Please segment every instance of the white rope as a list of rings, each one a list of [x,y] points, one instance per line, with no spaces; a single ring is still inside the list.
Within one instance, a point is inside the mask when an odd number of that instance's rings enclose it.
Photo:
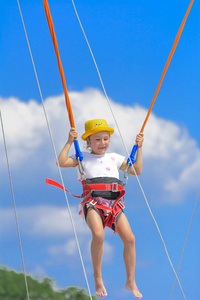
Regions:
[[[195,202],[195,203],[192,215],[189,226],[186,238],[183,249],[181,257],[179,264],[178,270],[177,272],[177,276],[179,273],[182,261],[186,246],[190,231],[192,223],[194,216],[194,215],[196,208],[200,193],[200,188]],[[175,280],[172,292],[170,299],[171,300],[173,295],[176,283],[176,278]]]
[[[34,62],[31,49],[26,30],[25,25],[23,18],[22,12],[20,7],[19,0],[17,0],[19,10],[22,22],[25,35],[29,51],[33,67],[37,83],[38,88],[39,90],[40,96],[42,103],[45,117],[49,133],[56,160],[56,162],[58,162],[58,158],[51,130],[49,121],[48,119],[46,110],[42,94],[38,78]],[[70,218],[77,246],[81,262],[85,278],[89,295],[90,299],[92,300],[92,297],[86,272],[84,264],[78,239],[75,227],[74,222],[69,203],[65,189],[63,177],[61,171],[59,164],[58,165],[58,169],[61,181],[61,183],[63,187],[64,194],[66,201]]]
[[[164,247],[165,252],[167,256],[169,262],[174,274],[176,279],[178,283],[183,296],[185,300],[186,300],[185,294],[184,293],[180,282],[177,274],[174,268],[169,255],[166,245],[162,236],[161,232],[154,216],[152,212],[149,204],[143,189],[141,184],[137,175],[136,176],[137,180],[141,190],[146,203],[149,211],[154,222],[160,237]]]
[[[116,125],[118,130],[123,144],[126,151],[128,157],[130,157],[129,153],[123,138],[116,119],[109,99],[106,92],[100,73],[99,69],[96,62],[95,58],[86,35],[81,22],[77,11],[73,0],[71,0],[76,15],[82,31],[84,36],[90,52],[97,71],[105,96],[112,114]],[[154,216],[152,212],[146,196],[143,189],[139,179],[136,173],[135,168],[134,171],[139,185],[146,203],[149,211],[151,215],[157,229],[162,242],[164,247],[165,252],[174,274],[176,279],[178,283],[184,298],[186,300],[183,290],[175,270],[172,263],[163,238],[157,223]]]
[[[7,148],[5,134],[5,132],[3,124],[3,120],[1,111],[0,109],[0,114],[1,124],[3,136],[4,145],[6,157],[8,170],[9,176],[10,185],[12,194],[13,204],[14,208],[15,218],[17,229],[18,237],[20,248],[22,262],[23,270],[24,275],[25,283],[27,298],[29,300],[29,292],[28,288],[26,272],[25,268],[25,264],[24,259],[22,245],[20,233],[18,218],[17,213],[16,204],[15,200],[14,191],[13,187],[11,174],[9,160]]]

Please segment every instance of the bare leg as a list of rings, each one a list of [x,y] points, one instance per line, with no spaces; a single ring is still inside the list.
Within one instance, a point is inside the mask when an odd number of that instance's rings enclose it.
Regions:
[[[124,245],[124,249],[123,256],[125,264],[127,279],[125,286],[126,289],[131,291],[133,295],[134,296],[138,299],[142,299],[142,295],[139,291],[136,285],[135,278],[135,262],[136,258],[135,247],[135,238],[132,232],[128,221],[124,213],[122,213],[117,223],[118,233]]]
[[[107,294],[106,290],[103,283],[101,271],[101,267],[103,252],[104,231],[102,221],[100,217],[97,212],[93,209],[89,209],[88,211],[87,218],[87,223],[92,233],[91,252],[92,261],[93,265],[94,272],[95,288],[95,292],[98,297],[100,297],[104,298]]]

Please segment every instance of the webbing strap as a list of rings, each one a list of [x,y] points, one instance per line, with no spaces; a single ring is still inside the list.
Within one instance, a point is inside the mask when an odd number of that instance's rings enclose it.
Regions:
[[[105,191],[122,192],[123,190],[125,194],[125,192],[124,188],[120,185],[114,183],[112,184],[88,184],[84,182],[86,181],[82,181],[83,183],[83,188],[84,192],[86,190]]]
[[[91,196],[91,190],[103,190],[107,189],[108,190],[112,190],[113,186],[113,184],[95,184],[89,185],[84,181],[82,181],[83,189],[83,197],[81,196],[77,196],[73,194],[63,187],[62,185],[55,181],[47,178],[45,183],[56,187],[66,191],[66,192],[70,194],[74,197],[83,199],[82,204],[84,204],[87,202],[91,202],[94,200]],[[124,208],[123,202],[121,200],[125,193],[125,191],[123,187],[119,185],[118,184],[116,189],[114,186],[115,190],[116,191],[120,191],[120,194],[113,204],[112,207],[108,207],[102,204],[100,204],[96,202],[94,205],[96,207],[103,210],[108,210],[109,214],[108,215],[104,221],[104,227],[107,226],[111,228],[112,223],[116,224],[115,225],[115,228],[114,233],[118,232],[117,231],[116,221],[116,217],[119,213],[118,209],[116,213],[115,214],[115,209],[118,204],[120,208]]]
[[[51,179],[46,178],[46,184],[48,184],[56,187],[66,191],[68,193],[74,197],[79,198],[81,198],[81,196],[78,196],[73,194],[63,187],[62,185],[55,181]]]
[[[56,187],[66,191],[68,193],[74,197],[79,198],[79,199],[84,197],[84,196],[87,196],[87,191],[89,196],[90,192],[90,191],[95,190],[103,190],[118,191],[120,192],[120,196],[115,200],[119,200],[118,201],[124,196],[125,192],[124,188],[120,185],[115,186],[115,184],[96,184],[86,185],[88,184],[84,181],[82,181],[83,189],[84,191],[83,196],[79,196],[75,195],[70,192],[60,184],[52,179],[46,178],[46,184],[48,184]]]
[[[116,225],[115,226],[114,233],[117,233],[117,227],[116,218],[123,208],[125,207],[121,199],[124,196],[122,196],[115,200],[111,208],[100,203],[96,202],[93,204],[93,198],[92,198],[89,196],[85,198],[81,203],[84,205],[88,202],[90,203],[98,210],[102,217],[103,221],[103,227],[105,228],[106,226],[110,228],[112,228],[112,224]],[[109,211],[108,215],[106,217],[103,215],[102,209],[103,210]],[[105,217],[105,219],[103,218]]]

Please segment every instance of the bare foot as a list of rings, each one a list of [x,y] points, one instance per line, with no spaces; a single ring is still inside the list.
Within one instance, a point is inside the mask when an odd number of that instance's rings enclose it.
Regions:
[[[132,292],[133,296],[137,298],[137,299],[141,299],[142,297],[142,295],[139,291],[137,287],[135,282],[131,283],[130,283],[127,281],[125,285],[125,288],[130,291]]]
[[[107,293],[105,288],[101,277],[97,278],[95,278],[95,292],[97,296],[103,298],[107,296]]]

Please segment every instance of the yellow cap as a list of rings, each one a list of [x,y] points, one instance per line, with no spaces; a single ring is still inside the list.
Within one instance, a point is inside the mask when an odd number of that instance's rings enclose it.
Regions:
[[[85,140],[87,139],[87,137],[95,133],[103,131],[107,131],[111,134],[110,135],[114,133],[114,129],[108,126],[106,121],[103,119],[95,119],[93,120],[89,120],[85,122],[85,132],[82,136],[82,139]]]

